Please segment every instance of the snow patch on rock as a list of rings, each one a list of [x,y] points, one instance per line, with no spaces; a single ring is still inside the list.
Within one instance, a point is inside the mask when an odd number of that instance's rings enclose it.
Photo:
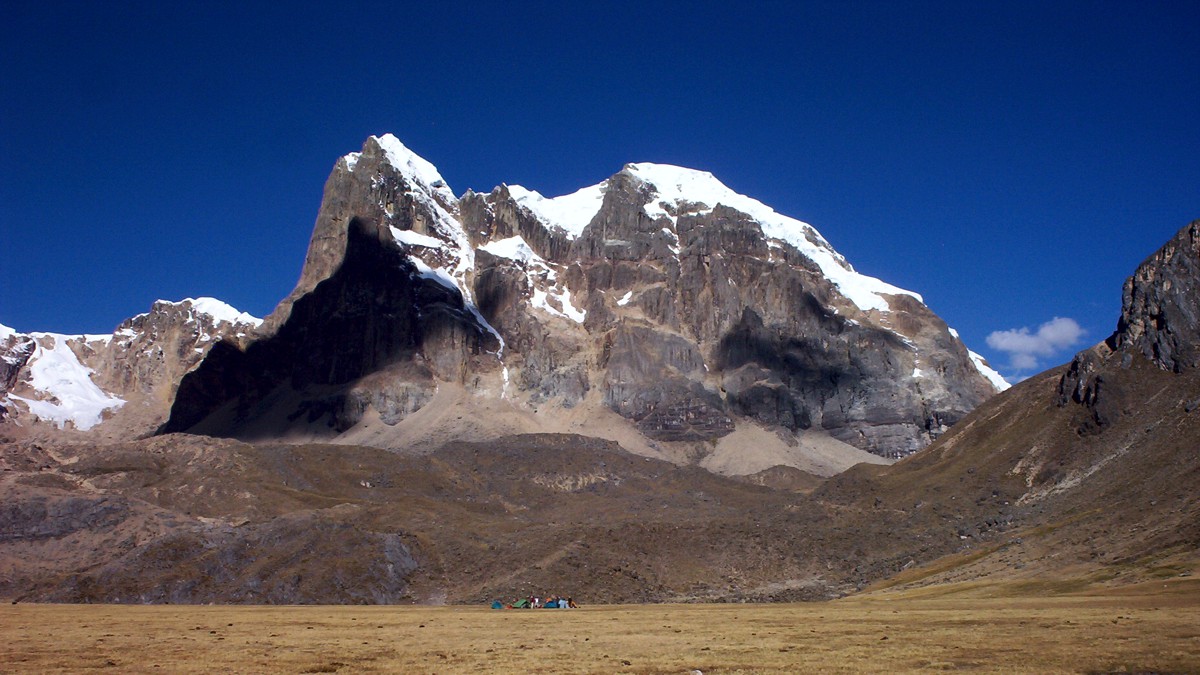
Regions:
[[[215,298],[207,297],[188,298],[176,304],[190,303],[194,310],[212,317],[217,323],[226,322],[236,325],[243,324],[252,325],[256,327],[262,324],[262,319],[240,311],[228,304]]]
[[[837,286],[840,293],[864,311],[875,310],[885,312],[891,310],[885,295],[908,295],[924,302],[919,294],[894,286],[876,278],[860,274],[811,225],[778,213],[768,206],[750,197],[734,192],[709,173],[671,165],[648,163],[627,164],[624,171],[653,188],[656,197],[643,208],[651,218],[665,218],[674,223],[676,219],[670,212],[709,213],[719,204],[746,214],[759,222],[765,236],[789,244],[819,266],[826,277]]]
[[[494,256],[512,260],[527,264],[533,262],[545,264],[544,259],[537,255],[520,235],[490,242],[478,248]]]
[[[416,268],[421,278],[430,279],[443,286],[457,291],[462,298],[466,310],[471,313],[481,327],[494,336],[500,345],[495,355],[502,360],[505,347],[505,342],[502,336],[486,319],[478,309],[469,293],[460,285],[454,275],[441,268],[433,268],[416,256],[410,255],[409,259]]]
[[[526,280],[533,306],[555,316],[568,319],[578,323],[583,323],[586,317],[586,311],[578,309],[571,303],[571,290],[564,286],[560,289],[556,286],[557,275],[552,266],[532,250],[522,237],[516,236],[485,244],[479,248],[495,256],[512,260],[520,263],[526,267]],[[545,289],[539,287],[538,280],[543,280],[551,286]],[[535,280],[535,275],[541,278]]]
[[[984,357],[968,349],[967,350],[971,362],[978,372],[994,386],[999,391],[1004,391],[1011,387],[1011,384],[1004,379],[1002,375],[988,365]],[[961,343],[961,338],[959,332],[955,329],[947,326],[947,330],[950,335]]]
[[[400,244],[408,246],[416,246],[439,249],[445,248],[445,243],[438,239],[409,230],[401,230],[393,226],[389,226],[390,231],[394,239]]]
[[[1011,385],[996,371],[990,367],[982,356],[972,351],[968,350],[968,354],[976,369],[999,391],[1007,390]]]
[[[563,231],[572,239],[578,238],[602,206],[605,183],[595,185],[583,188],[573,193],[553,198],[546,198],[539,193],[517,185],[508,186],[509,193],[517,204],[526,208],[543,224]]]
[[[555,293],[535,288],[532,289],[531,304],[536,307],[552,315],[567,319],[582,324],[586,318],[586,311],[575,308],[571,302],[571,291],[565,287],[561,292]],[[554,300],[554,305],[549,301]]]
[[[121,407],[126,401],[103,392],[91,379],[92,370],[82,364],[67,344],[71,336],[45,333],[33,333],[37,346],[30,360],[30,373],[29,386],[46,396],[45,400],[29,399],[9,393],[10,398],[24,403],[34,415],[41,419],[54,422],[61,429],[69,421],[77,429],[85,431],[100,423],[104,411]],[[43,341],[49,341],[52,346],[42,347]]]

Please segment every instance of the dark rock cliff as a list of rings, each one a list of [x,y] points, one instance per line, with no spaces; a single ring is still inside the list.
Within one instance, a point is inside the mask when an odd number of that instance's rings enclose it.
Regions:
[[[1139,352],[1163,369],[1178,372],[1200,366],[1200,239],[1200,220],[1187,226],[1138,268],[1124,286],[1122,315],[1114,338],[1116,350]]]
[[[1161,248],[1142,263],[1124,285],[1122,311],[1115,332],[1104,341],[1078,354],[1059,382],[1059,405],[1082,404],[1092,412],[1091,417],[1080,431],[1094,430],[1111,423],[1128,408],[1127,389],[1122,381],[1136,359],[1147,360],[1159,369],[1176,373],[1188,371],[1200,366],[1200,221],[1194,221],[1182,229]]]
[[[183,378],[168,421],[159,432],[164,433],[187,430],[221,436],[271,437],[296,426],[327,430],[328,436],[344,430],[358,421],[368,405],[394,423],[429,400],[435,380],[458,381],[474,366],[472,359],[499,347],[498,341],[465,308],[461,294],[434,279],[424,278],[387,234],[376,225],[355,216],[347,229],[341,266],[294,302],[286,319],[274,334],[244,348],[222,343],[216,347],[200,367]],[[383,372],[393,375],[368,388],[356,387],[364,377]]]

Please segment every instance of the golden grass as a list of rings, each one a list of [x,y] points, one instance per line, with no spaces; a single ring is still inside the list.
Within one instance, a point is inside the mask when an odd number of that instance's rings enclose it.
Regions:
[[[1053,597],[989,597],[976,586],[951,595],[878,594],[828,603],[808,604],[604,606],[569,610],[495,610],[471,607],[300,607],[15,605],[0,607],[0,672],[78,672],[107,667],[112,672],[175,672],[618,673],[683,673],[908,672],[946,670],[1007,673],[1106,672],[1125,671],[1200,672],[1200,584],[1186,579],[1094,594]]]

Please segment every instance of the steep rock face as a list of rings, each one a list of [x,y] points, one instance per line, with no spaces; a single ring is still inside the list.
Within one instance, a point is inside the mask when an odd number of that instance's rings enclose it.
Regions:
[[[441,382],[509,401],[516,415],[601,406],[619,414],[653,449],[698,460],[743,423],[791,434],[813,431],[880,455],[898,457],[923,447],[997,388],[957,338],[914,294],[857,273],[814,229],[728,189],[709,174],[662,165],[632,164],[602,183],[553,200],[515,185],[455,198],[436,169],[387,134],[338,161],[328,181],[300,282],[267,320],[257,342],[244,350],[222,348],[185,380],[165,430],[251,437],[295,432],[329,438],[378,419],[395,426],[427,404]],[[346,313],[362,314],[363,319],[343,325]]]
[[[181,376],[199,363],[216,343],[245,343],[261,321],[212,298],[188,299],[178,302],[156,301],[148,312],[123,321],[111,335],[64,335],[49,333],[22,334],[9,330],[0,336],[0,384],[4,387],[0,405],[0,419],[8,418],[0,433],[5,438],[61,435],[56,432],[87,431],[116,439],[148,434],[164,422]]]
[[[887,456],[900,456],[919,449],[997,389],[984,377],[956,337],[915,295],[854,272],[814,229],[731,191],[709,175],[675,167],[634,164],[599,185],[551,201],[517,186],[500,187],[485,198],[492,218],[475,217],[475,221],[504,223],[494,231],[518,235],[482,246],[501,254],[480,262],[475,294],[484,298],[494,278],[528,276],[523,299],[510,290],[504,316],[521,316],[520,298],[542,312],[525,312],[529,320],[546,323],[549,313],[558,333],[575,332],[579,354],[589,341],[595,344],[589,387],[599,386],[606,405],[633,422],[644,435],[660,441],[710,441],[733,431],[736,417],[793,432],[815,428],[849,444]],[[562,354],[528,353],[514,343],[512,351],[522,351],[525,373],[555,373],[542,361]],[[556,392],[542,380],[533,384],[540,392]],[[562,392],[563,401],[573,405],[573,392]]]
[[[1115,336],[1115,349],[1139,352],[1163,369],[1178,372],[1200,366],[1200,282],[1200,220],[1188,225],[1138,268],[1124,286],[1122,315]]]
[[[396,423],[428,402],[438,381],[461,381],[469,372],[495,367],[496,360],[487,350],[498,351],[500,341],[465,308],[462,295],[443,279],[421,272],[386,231],[360,218],[352,216],[343,245],[344,257],[338,269],[295,300],[277,332],[244,348],[220,344],[196,370],[184,376],[163,433],[187,430],[214,435],[273,438],[303,427],[314,435],[334,435],[357,423],[369,407],[377,411],[385,423]]]
[[[386,239],[389,228],[424,236],[407,240],[408,245],[419,250],[419,255],[436,269],[448,265],[460,276],[471,266],[472,249],[459,223],[458,202],[434,166],[411,152],[392,136],[368,138],[360,153],[352,153],[338,160],[325,185],[323,197],[299,283],[265,321],[265,331],[270,334],[287,318],[294,303],[341,267],[345,256],[350,221],[356,217],[380,230],[380,240]]]
[[[1147,360],[1159,369],[1177,373],[1187,372],[1200,366],[1200,221],[1195,221],[1182,229],[1160,249],[1141,264],[1124,285],[1122,311],[1116,330],[1110,337],[1076,356],[1059,382],[1059,405],[1066,405],[1072,402],[1086,406],[1092,413],[1088,423],[1080,429],[1087,431],[1109,424],[1129,408],[1128,393],[1124,375],[1138,358]]]
[[[6,394],[16,385],[21,369],[25,366],[32,355],[36,346],[34,341],[30,336],[18,333],[6,327],[0,326],[0,386]],[[6,408],[0,408],[0,415],[3,415]]]

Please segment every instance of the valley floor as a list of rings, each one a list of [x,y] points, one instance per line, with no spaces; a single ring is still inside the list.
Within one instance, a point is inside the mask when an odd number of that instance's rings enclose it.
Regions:
[[[576,610],[495,610],[479,607],[10,605],[0,608],[0,661],[5,672],[79,672],[111,667],[112,672],[149,672],[662,673],[910,672],[944,670],[983,672],[1200,672],[1200,581],[1191,578],[1042,598],[1034,587],[955,586],[904,593],[879,593],[831,602],[803,604],[652,605],[586,607]]]

